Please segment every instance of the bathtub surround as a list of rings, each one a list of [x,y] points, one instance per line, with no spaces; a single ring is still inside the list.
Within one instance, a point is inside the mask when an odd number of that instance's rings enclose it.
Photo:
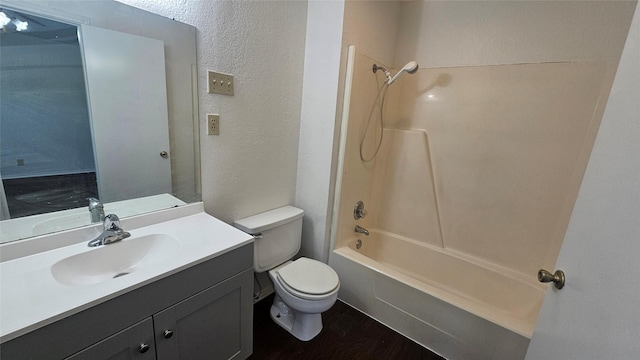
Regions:
[[[523,278],[533,278],[541,267],[553,268],[568,222],[612,82],[615,65],[601,62],[554,63],[425,69],[403,80],[388,96],[398,108],[390,110],[385,122],[386,130],[383,154],[373,169],[373,209],[379,209],[372,220],[380,229],[464,253],[519,272]],[[449,79],[447,85],[438,85],[438,78],[445,76]]]
[[[334,218],[336,255],[329,259],[346,284],[340,297],[446,357],[524,358],[546,287],[539,285],[535,276],[542,266],[553,269],[609,92],[625,36],[633,4],[589,4],[579,7],[576,3],[546,8],[530,2],[520,6],[514,2],[505,4],[418,2],[405,4],[401,12],[400,42],[396,51],[396,66],[416,57],[423,65],[416,76],[402,78],[389,89],[385,106],[385,138],[377,160],[364,164],[360,161],[357,148],[382,81],[370,72],[373,63],[385,65],[377,53],[364,63],[357,54],[350,94],[346,94],[343,110],[344,156]],[[524,20],[517,25],[501,15],[512,14],[517,19],[519,10],[533,8],[547,28],[531,46],[542,48],[549,33],[563,34],[555,43],[589,41],[591,31],[597,31],[607,21],[599,18],[601,13],[610,14],[608,21],[623,16],[627,22],[616,29],[607,28],[613,40],[585,51],[579,46],[566,46],[560,50],[546,49],[533,57],[507,46],[505,52],[469,52],[467,46],[455,56],[446,36],[434,40],[434,30],[424,31],[435,22],[444,29],[448,22],[467,25],[453,30],[451,37],[461,36],[468,41],[478,34],[468,30],[497,31],[498,43],[507,43],[506,37],[534,38],[541,29]],[[413,258],[422,249],[439,249],[466,264],[455,269],[444,267],[427,268],[430,257]],[[374,238],[359,237],[363,246],[356,254],[353,226],[357,224],[388,237],[376,246]],[[356,200],[367,202],[370,216],[355,222],[350,215]],[[554,16],[579,10],[584,17],[568,26]],[[427,61],[421,45],[443,46]],[[468,12],[474,9],[497,21],[488,25]],[[513,324],[492,314],[510,314],[509,299],[514,300]],[[494,291],[502,296],[488,300],[474,291]],[[506,290],[495,290],[495,283],[518,283]],[[465,281],[459,282],[449,277],[458,271]],[[484,272],[494,273],[483,280],[472,277]],[[404,256],[398,253],[399,247],[413,247]],[[373,249],[364,258],[368,241]],[[514,289],[529,289],[535,296]],[[477,270],[461,271],[473,264]],[[596,17],[600,22],[592,27],[591,23]],[[493,343],[494,338],[511,339]],[[519,296],[533,301],[516,301]]]
[[[441,229],[441,193],[435,185],[440,173],[434,165],[433,141],[425,129],[387,129],[380,153],[374,162],[364,164],[359,157],[359,139],[381,81],[371,71],[372,59],[354,52],[350,75],[354,76],[347,93],[349,103],[343,168],[337,226],[338,235],[342,230],[347,238],[336,238],[336,256],[331,256],[330,263],[344,277],[346,291],[340,296],[358,308],[366,309],[384,322],[411,338],[446,357],[455,358],[464,357],[507,359],[524,357],[545,290],[534,281],[528,284],[526,277],[516,271],[473,255],[449,248]],[[367,199],[369,216],[353,221],[353,204],[362,197]],[[358,236],[352,230],[356,222],[373,231],[370,237]],[[394,84],[400,92],[412,81]],[[430,72],[424,69],[413,76],[417,79]],[[354,244],[360,238],[363,247],[358,250]],[[458,74],[452,71],[451,78],[458,79]],[[449,152],[444,156],[454,159]],[[452,82],[442,82],[449,87]]]
[[[401,65],[414,58],[425,68],[452,66],[466,79],[463,86],[457,77],[453,82],[447,68],[421,78],[414,76],[401,79],[406,87],[389,92],[387,106],[392,113],[394,106],[401,112],[395,116],[388,117],[389,127],[402,131],[426,128],[425,123],[437,123],[437,128],[431,128],[425,141],[437,142],[431,146],[439,147],[443,140],[435,136],[434,132],[453,134],[453,129],[468,126],[480,131],[471,143],[465,142],[463,146],[489,146],[496,138],[481,139],[491,133],[490,125],[479,121],[470,121],[472,114],[465,112],[466,101],[476,96],[477,102],[481,98],[478,89],[494,91],[490,85],[483,82],[502,72],[486,66],[484,75],[474,66],[528,63],[532,65],[506,65],[512,73],[502,73],[503,78],[493,83],[508,92],[509,76],[515,76],[522,100],[521,107],[513,116],[513,120],[528,123],[529,129],[536,129],[535,120],[522,117],[540,102],[530,91],[535,87],[544,91],[547,98],[553,98],[553,91],[559,92],[579,75],[577,71],[588,74],[587,61],[594,66],[593,71],[601,73],[582,85],[592,90],[584,89],[583,99],[606,101],[607,93],[601,94],[595,90],[598,82],[610,84],[617,59],[621,51],[634,4],[627,2],[552,3],[544,2],[416,2],[397,4],[395,11],[388,2],[348,2],[345,11],[345,42],[349,41],[380,64],[393,65],[394,59],[389,59],[389,54],[395,54],[395,63]],[[567,74],[566,82],[556,86],[540,83],[532,85],[523,77],[530,71],[545,72],[545,66],[560,73],[572,67],[574,74]],[[417,99],[418,92],[432,86],[441,93],[465,93],[459,95],[460,101],[448,108],[430,92]],[[374,205],[368,198],[372,185],[350,169],[362,192],[345,202],[351,207],[355,200],[363,200],[368,204]],[[486,103],[481,110],[493,114],[505,111],[499,103],[498,94],[491,103]],[[494,258],[501,257],[503,263],[518,262],[508,252],[503,254],[486,253],[481,255]],[[536,177],[544,178],[532,169],[530,178],[511,178],[511,182],[527,182],[534,187]],[[492,38],[490,45],[510,44],[500,49],[485,50],[487,44],[478,41],[478,37]],[[339,226],[335,236],[344,240],[351,232],[352,226]],[[465,241],[464,246],[477,247],[477,253],[487,250],[485,242]],[[382,18],[375,14],[388,14],[386,27],[369,26]],[[550,181],[562,181],[576,191],[580,181],[564,178]],[[508,129],[510,118],[504,117],[505,137],[521,136]],[[533,65],[541,61],[552,63],[581,61],[581,66],[545,64]],[[387,41],[388,31],[392,33],[397,28],[397,48],[389,48],[395,41]],[[444,161],[443,154],[429,148],[434,162]],[[556,259],[543,257],[546,263],[528,266],[526,273],[540,265],[553,264]],[[583,114],[570,113],[573,119],[592,117],[585,106]],[[461,181],[467,174],[447,174],[447,180]],[[563,154],[586,162],[589,153],[577,155],[575,149],[573,155]],[[524,154],[528,146],[536,146],[534,141],[521,144],[525,148],[515,150]],[[486,174],[475,174],[479,181],[488,182],[488,169]],[[461,161],[478,162],[484,159],[457,157]],[[567,220],[570,209],[556,210]],[[393,97],[412,100],[399,104],[394,101]],[[505,179],[486,186],[499,188]],[[371,103],[375,97],[374,93],[365,96]],[[355,115],[360,118],[368,116],[368,111]],[[522,137],[512,139],[514,148]],[[565,114],[553,114],[558,119],[564,119]],[[562,237],[561,231],[557,230],[552,236]],[[571,17],[572,12],[582,14],[579,18]],[[523,14],[535,14],[536,21]],[[536,49],[535,56],[531,55],[530,47]],[[540,140],[545,135],[535,130]],[[401,21],[393,23],[394,14]],[[463,195],[455,195],[457,203]],[[428,173],[419,175],[428,180]],[[493,218],[499,219],[500,214],[492,214]],[[557,248],[548,251],[557,255]],[[566,25],[565,18],[574,19]],[[429,207],[424,205],[420,211],[425,211]],[[542,145],[541,152],[549,151]],[[421,196],[427,202],[427,193]],[[575,143],[566,146],[580,147]],[[435,164],[436,172],[442,169]],[[531,226],[535,227],[534,220],[530,220]],[[600,116],[604,106],[599,106]],[[524,241],[513,236],[514,241]],[[446,181],[442,186],[450,187]],[[571,112],[566,106],[564,112]],[[404,133],[403,138],[412,134]],[[443,232],[449,231],[444,225]],[[577,46],[586,43],[590,46]]]

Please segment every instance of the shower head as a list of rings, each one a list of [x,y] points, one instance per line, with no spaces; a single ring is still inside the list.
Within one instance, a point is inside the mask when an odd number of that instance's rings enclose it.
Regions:
[[[390,85],[394,82],[405,72],[409,73],[410,74],[414,74],[418,69],[418,63],[415,61],[410,61],[399,71],[392,77],[388,79],[387,84]]]

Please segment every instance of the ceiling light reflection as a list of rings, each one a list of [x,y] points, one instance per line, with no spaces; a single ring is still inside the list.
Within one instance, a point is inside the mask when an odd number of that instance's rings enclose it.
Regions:
[[[19,20],[18,19],[14,19],[12,22],[16,27],[16,31],[23,31],[28,29],[28,22]]]
[[[0,26],[4,27],[5,26],[11,22],[11,19],[2,11],[0,11]]]

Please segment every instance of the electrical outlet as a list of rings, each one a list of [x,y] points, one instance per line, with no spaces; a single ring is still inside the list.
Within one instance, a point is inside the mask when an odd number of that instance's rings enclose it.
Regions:
[[[220,118],[218,114],[207,114],[207,135],[219,135],[219,124]]]
[[[233,75],[229,74],[220,73],[212,71],[207,71],[207,89],[208,93],[213,93],[234,96],[234,84]]]

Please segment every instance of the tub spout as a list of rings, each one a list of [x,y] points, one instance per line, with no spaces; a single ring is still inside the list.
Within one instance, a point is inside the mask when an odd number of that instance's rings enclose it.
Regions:
[[[358,225],[356,225],[355,228],[355,232],[357,233],[361,233],[365,235],[365,236],[369,236],[369,231],[366,229]]]

